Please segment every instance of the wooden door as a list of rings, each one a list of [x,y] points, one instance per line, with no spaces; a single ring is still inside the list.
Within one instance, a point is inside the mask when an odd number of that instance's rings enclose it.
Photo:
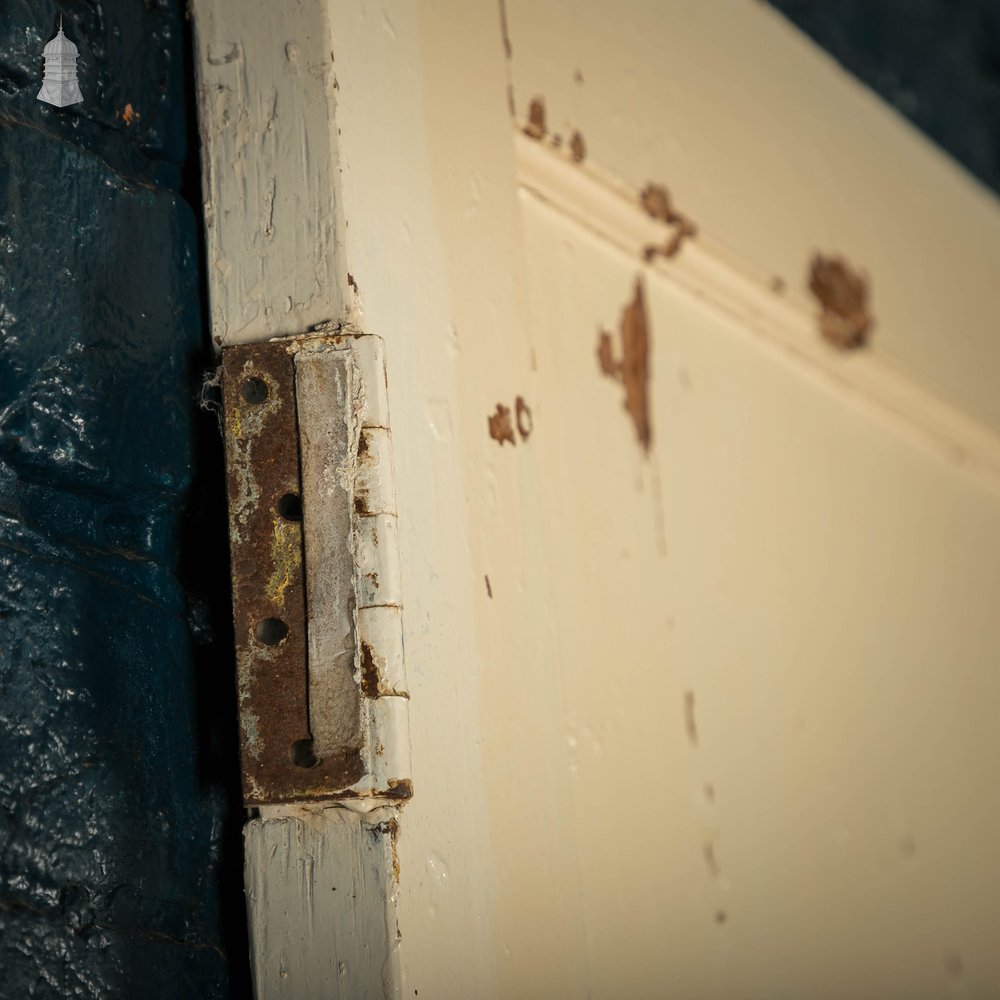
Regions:
[[[996,200],[764,6],[744,3],[506,4],[305,2],[279,17],[268,5],[199,0],[196,6],[215,334],[222,345],[342,325],[384,338],[393,442],[415,797],[390,820],[341,808],[269,807],[248,826],[251,915],[259,996],[600,997],[936,996],[954,986],[978,995],[1000,983],[995,947],[1000,870],[993,858],[1000,808],[989,770],[998,753],[1000,540],[999,350],[991,319],[1000,219]]]

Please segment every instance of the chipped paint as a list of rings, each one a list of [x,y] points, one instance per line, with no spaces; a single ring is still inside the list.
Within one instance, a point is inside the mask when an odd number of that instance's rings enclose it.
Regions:
[[[872,321],[868,311],[868,282],[865,273],[854,271],[842,257],[826,257],[818,253],[813,257],[810,267],[809,288],[822,307],[819,323],[820,334],[833,346],[842,350],[852,350],[865,346],[868,342]]]
[[[693,221],[674,207],[669,190],[665,185],[649,182],[640,194],[640,205],[649,216],[672,227],[673,231],[665,242],[647,244],[643,250],[643,259],[648,262],[653,260],[658,255],[668,259],[672,258],[678,254],[684,242],[697,234],[697,227]]]
[[[619,327],[621,358],[615,359],[612,334],[606,330],[600,332],[596,351],[600,370],[604,374],[622,383],[625,389],[624,407],[632,419],[637,437],[645,452],[649,452],[652,442],[652,427],[649,404],[650,355],[650,336],[642,280],[636,279],[633,298],[622,310]]]
[[[400,876],[400,866],[398,850],[398,843],[400,832],[400,824],[394,815],[389,819],[381,821],[371,829],[374,836],[380,834],[388,835],[391,857],[391,864],[394,881],[398,884]]]
[[[524,133],[531,138],[541,140],[546,136],[547,132],[545,103],[543,97],[537,96],[531,100],[529,106],[528,119],[523,128]]]
[[[516,446],[516,442],[510,408],[498,402],[494,414],[488,416],[488,427],[490,437],[502,446],[506,442]]]

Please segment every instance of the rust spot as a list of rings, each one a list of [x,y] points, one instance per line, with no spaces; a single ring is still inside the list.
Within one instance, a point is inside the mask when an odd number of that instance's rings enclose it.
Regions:
[[[368,453],[368,446],[367,435],[364,429],[362,429],[359,436],[358,453],[359,457]]]
[[[539,96],[532,99],[529,106],[528,123],[523,127],[523,132],[533,139],[540,140],[547,134],[545,105],[543,98]]]
[[[527,441],[533,429],[533,422],[532,413],[522,396],[518,395],[515,401],[516,423],[518,431],[521,437],[522,441]]]
[[[490,582],[488,575],[484,576],[488,598],[492,599],[492,590]]]
[[[648,453],[652,440],[652,430],[648,396],[650,372],[649,363],[649,333],[642,281],[637,278],[633,300],[623,309],[620,320],[621,360],[615,360],[613,353],[612,334],[606,331],[600,331],[597,352],[601,372],[621,382],[625,388],[625,408],[632,419],[638,439],[644,450]]]
[[[363,516],[370,514],[367,503],[367,494],[364,492],[358,492],[354,494],[353,505],[355,513]]]
[[[853,271],[842,257],[826,257],[817,253],[811,262],[809,288],[823,308],[819,321],[821,335],[831,344],[841,350],[853,350],[866,345],[872,323],[868,310],[868,283],[865,275]]]
[[[570,143],[570,150],[573,162],[580,163],[586,158],[586,143],[581,133],[578,130],[573,132]]]
[[[349,271],[347,274],[347,281],[349,286],[358,294],[359,289],[356,281],[352,274]]]
[[[652,218],[672,224],[676,218],[669,191],[664,185],[652,183],[647,184],[640,194],[640,202],[643,208]]]
[[[379,697],[379,674],[371,648],[368,643],[362,642],[361,647],[360,686],[365,697],[372,699]]]
[[[677,218],[675,231],[660,252],[667,258],[673,258],[679,251],[684,241],[697,234],[697,226],[688,218],[682,216]]]
[[[622,365],[614,360],[613,351],[612,334],[607,331],[602,331],[599,335],[597,354],[600,367],[603,374],[613,377],[619,377]]]
[[[398,883],[400,875],[400,867],[398,855],[398,841],[400,830],[398,821],[394,818],[381,822],[373,828],[373,833],[389,834],[392,865],[394,880]]]
[[[647,244],[643,250],[643,259],[648,262],[659,255],[669,259],[677,255],[685,241],[697,234],[697,227],[694,222],[675,208],[668,189],[663,185],[649,182],[640,194],[640,204],[650,217],[674,227],[674,231],[663,244]]]
[[[115,113],[116,117],[124,122],[126,126],[130,126],[135,121],[142,117],[133,107],[131,103],[127,103],[122,111]]]
[[[410,799],[413,795],[413,787],[411,779],[390,779],[387,783],[387,788],[384,794],[387,798],[402,799]]]
[[[498,403],[494,414],[487,417],[490,437],[502,445],[505,442],[509,441],[512,445],[516,445],[510,408]]]
[[[698,736],[695,712],[695,697],[693,691],[689,690],[685,692],[684,701],[684,707],[685,725],[688,738],[693,747],[698,745]]]

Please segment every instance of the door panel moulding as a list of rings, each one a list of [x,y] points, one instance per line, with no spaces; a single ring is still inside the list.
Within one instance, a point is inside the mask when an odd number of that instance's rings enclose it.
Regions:
[[[958,466],[993,492],[1000,492],[1000,439],[988,428],[905,375],[870,348],[848,354],[835,350],[819,335],[820,307],[804,295],[775,285],[773,278],[726,249],[723,243],[700,231],[684,240],[677,252],[671,256],[650,255],[649,248],[662,246],[671,236],[671,227],[644,210],[639,192],[589,162],[578,164],[516,129],[513,135],[521,196],[532,198],[636,261],[636,266],[672,283],[691,297],[732,318],[740,328],[751,333],[770,350],[780,353],[788,362],[803,367],[834,391],[869,409],[876,416]],[[873,292],[875,320],[874,342],[877,346],[877,285]]]

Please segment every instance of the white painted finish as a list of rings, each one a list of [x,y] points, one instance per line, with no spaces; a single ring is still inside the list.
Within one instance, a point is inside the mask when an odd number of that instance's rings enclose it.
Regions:
[[[810,997],[983,995],[1000,987],[1000,968],[990,936],[998,921],[1000,800],[988,769],[1000,750],[996,729],[1000,504],[990,262],[1000,258],[1000,213],[994,200],[759,3],[507,4],[510,63],[497,8],[454,2],[356,4],[331,0],[326,10],[337,76],[338,211],[346,223],[338,270],[352,276],[356,321],[387,344],[416,796],[400,817],[397,987],[405,997]],[[815,250],[840,252],[870,273],[876,327],[871,351],[839,355],[820,340],[804,274]],[[598,370],[597,333],[616,328],[639,279],[645,292],[651,337],[653,450],[644,458],[617,384]],[[634,208],[647,180],[665,182],[700,230],[675,259],[643,262],[639,249],[657,225]],[[582,170],[548,144],[530,145],[510,126],[507,83],[522,121],[531,97],[545,97],[550,132],[582,131],[588,151]],[[501,445],[487,435],[487,416],[521,397],[533,412],[531,436]]]
[[[196,0],[194,7],[200,129],[204,148],[203,173],[212,332],[216,345],[265,339],[282,334],[296,334],[343,315],[342,279],[337,274],[335,250],[340,219],[334,209],[335,172],[329,123],[333,105],[332,58],[325,31],[322,0],[296,0],[290,5],[260,0]]]
[[[267,912],[269,919],[250,922],[255,995],[280,1000],[358,1000],[392,995],[391,983],[398,979],[395,922],[391,902],[385,896],[385,876],[393,870],[394,840],[392,821],[377,815],[362,817],[337,808],[314,812],[301,808],[288,815],[251,820],[245,831],[247,894],[251,913]]]

